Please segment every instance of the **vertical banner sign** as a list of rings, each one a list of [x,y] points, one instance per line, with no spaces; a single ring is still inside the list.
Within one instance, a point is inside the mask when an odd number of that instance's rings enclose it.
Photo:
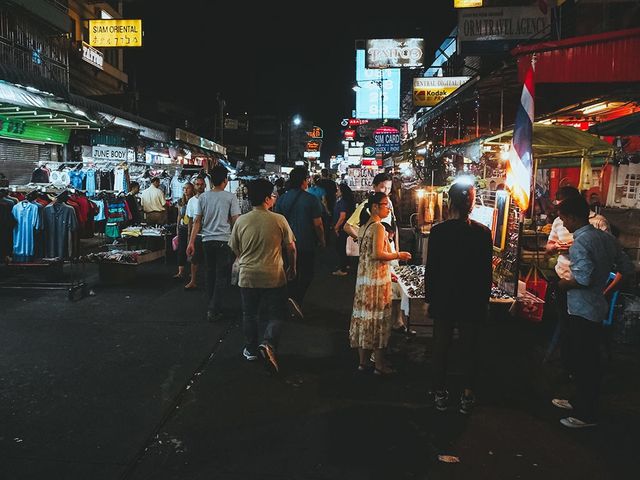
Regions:
[[[521,210],[526,210],[530,200],[531,182],[533,163],[532,143],[534,112],[535,87],[534,80],[534,66],[533,61],[526,75],[520,101],[515,120],[513,136],[506,168],[506,183],[513,196],[514,200]]]
[[[400,69],[393,68],[383,69],[365,69],[365,50],[356,50],[356,80],[359,88],[356,93],[356,119],[400,119]]]

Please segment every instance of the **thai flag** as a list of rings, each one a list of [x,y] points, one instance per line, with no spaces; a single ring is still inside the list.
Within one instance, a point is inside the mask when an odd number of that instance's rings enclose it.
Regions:
[[[521,101],[516,116],[512,141],[506,168],[507,172],[506,183],[517,205],[524,211],[528,206],[530,199],[532,169],[533,165],[532,142],[534,111],[534,100],[535,86],[533,78],[534,66],[533,61],[526,74],[521,97]]]

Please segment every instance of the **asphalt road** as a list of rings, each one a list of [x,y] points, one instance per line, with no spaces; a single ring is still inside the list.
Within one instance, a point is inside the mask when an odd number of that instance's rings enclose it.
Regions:
[[[259,362],[248,363],[241,355],[243,343],[238,317],[218,324],[206,322],[203,292],[186,292],[171,277],[175,268],[160,262],[139,267],[136,281],[130,285],[105,286],[88,276],[95,295],[71,303],[62,292],[0,292],[0,479],[130,480],[155,479],[535,479],[635,479],[640,466],[636,448],[640,443],[640,358],[638,347],[616,345],[603,385],[601,426],[592,430],[570,431],[558,424],[562,414],[549,404],[554,395],[566,393],[571,385],[563,379],[556,362],[544,366],[540,360],[549,336],[550,320],[538,325],[526,324],[497,310],[482,329],[478,407],[469,418],[453,410],[442,414],[426,407],[424,394],[428,385],[430,340],[424,327],[412,342],[394,335],[389,357],[399,372],[393,379],[355,373],[357,359],[347,342],[354,278],[331,276],[333,252],[322,253],[316,276],[304,306],[305,320],[286,323],[280,347],[281,375],[272,378]],[[458,398],[460,384],[454,347],[450,378],[452,396]],[[232,287],[227,298],[239,313],[239,292]],[[445,454],[459,457],[460,463],[443,463],[437,458]]]

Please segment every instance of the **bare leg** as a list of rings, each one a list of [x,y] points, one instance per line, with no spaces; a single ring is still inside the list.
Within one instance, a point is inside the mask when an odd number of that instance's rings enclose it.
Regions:
[[[358,350],[359,356],[359,365],[362,366],[366,366],[371,352],[371,350],[359,348]]]
[[[173,277],[176,278],[180,278],[184,277],[184,273],[185,267],[183,266],[178,266],[178,273]]]
[[[197,279],[198,265],[196,264],[191,264],[190,281],[185,287],[190,288],[196,288],[197,286]]]

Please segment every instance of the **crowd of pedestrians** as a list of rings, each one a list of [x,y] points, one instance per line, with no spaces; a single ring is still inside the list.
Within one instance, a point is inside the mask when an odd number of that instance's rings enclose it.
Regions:
[[[403,315],[398,312],[400,292],[397,282],[392,282],[390,266],[411,260],[411,254],[400,249],[397,220],[390,197],[391,177],[383,172],[374,178],[372,192],[358,206],[348,185],[331,180],[326,170],[311,179],[306,168],[296,167],[290,172],[288,181],[259,179],[242,184],[238,195],[227,191],[228,170],[220,165],[211,171],[212,189],[206,191],[202,177],[184,185],[184,195],[178,203],[178,278],[186,278],[186,262],[191,264],[190,281],[184,289],[197,289],[198,264],[205,264],[207,291],[207,318],[215,323],[230,314],[226,298],[234,262],[241,294],[243,332],[245,341],[242,353],[248,362],[261,359],[274,374],[280,372],[278,349],[281,330],[288,316],[304,318],[304,299],[315,274],[317,250],[334,242],[338,261],[334,276],[347,276],[351,267],[347,252],[347,239],[357,246],[358,261],[352,316],[347,340],[358,353],[357,372],[387,377],[396,373],[384,356],[392,333],[416,334],[407,328]],[[568,373],[575,375],[576,393],[573,399],[553,399],[553,405],[574,412],[561,423],[570,428],[595,426],[601,371],[599,357],[601,322],[607,311],[605,295],[610,272],[617,272],[617,280],[633,272],[632,265],[611,233],[606,219],[592,211],[578,190],[572,187],[562,187],[555,201],[559,215],[552,225],[546,253],[559,256],[556,267],[558,279],[553,288],[558,314],[558,339]],[[434,336],[431,384],[426,401],[442,412],[450,407],[450,397],[446,382],[448,361],[454,328],[458,329],[464,380],[457,409],[464,414],[471,413],[476,402],[474,391],[479,361],[477,340],[481,323],[487,317],[492,281],[492,241],[490,229],[468,218],[475,204],[475,187],[460,181],[448,189],[448,219],[431,229],[425,269],[425,300],[434,323]],[[155,203],[161,201],[154,183],[143,195],[143,205],[153,217]]]

